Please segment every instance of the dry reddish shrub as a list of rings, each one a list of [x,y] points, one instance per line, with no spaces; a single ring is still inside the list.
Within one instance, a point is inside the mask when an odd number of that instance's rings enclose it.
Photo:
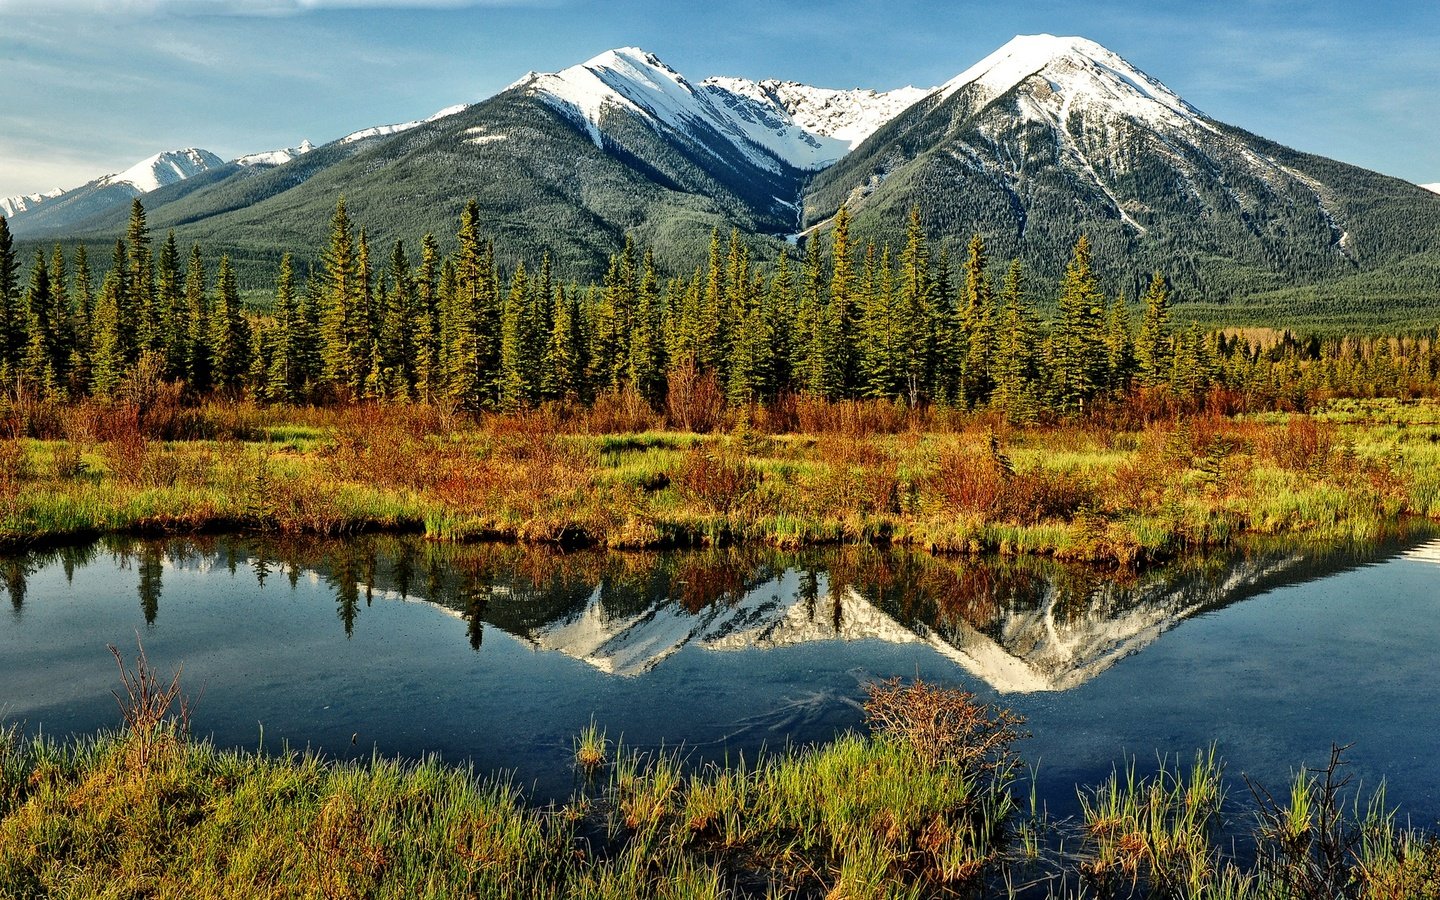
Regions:
[[[867,685],[868,697],[864,704],[866,721],[872,732],[901,740],[908,744],[923,758],[932,763],[944,762],[960,766],[977,775],[1008,777],[1019,763],[1011,745],[1023,735],[1019,730],[1025,719],[1009,710],[976,703],[974,693],[930,684],[918,678],[907,685],[897,677]]]
[[[583,415],[578,423],[585,432],[593,434],[607,434],[645,431],[659,428],[664,422],[643,396],[631,386],[622,389],[609,391],[595,398],[593,405]]]
[[[696,448],[687,452],[674,476],[673,480],[682,497],[703,503],[722,513],[727,515],[760,485],[761,475],[744,460],[726,451],[709,452]]]
[[[714,373],[700,373],[696,367],[693,359],[688,359],[669,374],[665,407],[668,426],[679,430],[706,433],[712,431],[722,422],[725,408],[725,399]]]
[[[1260,448],[1264,456],[1283,468],[1295,471],[1317,472],[1326,468],[1337,443],[1336,429],[1333,424],[1320,422],[1309,416],[1296,415],[1290,417],[1284,429],[1269,431]]]

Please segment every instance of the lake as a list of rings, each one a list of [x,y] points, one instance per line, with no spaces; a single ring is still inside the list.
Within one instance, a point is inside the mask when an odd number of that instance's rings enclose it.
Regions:
[[[1368,786],[1387,778],[1390,798],[1418,825],[1440,819],[1435,672],[1440,648],[1440,542],[1424,532],[1357,547],[1261,542],[1120,576],[1042,559],[971,559],[853,547],[799,553],[738,549],[651,554],[566,553],[501,545],[453,546],[388,536],[341,541],[219,538],[151,541],[127,538],[0,559],[8,612],[0,603],[0,719],[56,738],[115,726],[117,674],[107,643],[133,655],[137,636],[162,672],[182,665],[184,687],[197,697],[194,730],[227,747],[313,748],[335,757],[439,755],[487,771],[509,771],[537,802],[565,798],[572,788],[572,739],[592,719],[631,747],[682,747],[697,761],[828,739],[861,723],[865,684],[880,677],[917,677],[962,687],[1028,717],[1022,756],[1038,766],[1039,793],[1057,816],[1075,812],[1075,784],[1096,782],[1129,755],[1152,769],[1159,754],[1184,755],[1216,743],[1240,796],[1240,773],[1278,789],[1299,764],[1323,765],[1332,743],[1349,744],[1353,775]]]

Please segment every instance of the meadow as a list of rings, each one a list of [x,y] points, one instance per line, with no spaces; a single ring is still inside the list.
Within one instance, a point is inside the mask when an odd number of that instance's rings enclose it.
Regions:
[[[1254,534],[1365,540],[1405,516],[1440,516],[1440,403],[1428,400],[1335,400],[1309,414],[1138,414],[1132,405],[1043,425],[1012,426],[999,417],[872,402],[781,401],[766,407],[726,409],[675,422],[632,395],[606,395],[589,408],[554,405],[512,414],[469,415],[445,405],[405,404],[315,408],[215,402],[187,407],[162,391],[128,402],[11,402],[0,415],[0,543],[14,548],[119,533],[161,534],[248,530],[337,535],[373,531],[419,533],[441,542],[489,540],[633,549],[756,542],[786,548],[832,543],[894,543],[945,553],[1028,553],[1131,566]]]

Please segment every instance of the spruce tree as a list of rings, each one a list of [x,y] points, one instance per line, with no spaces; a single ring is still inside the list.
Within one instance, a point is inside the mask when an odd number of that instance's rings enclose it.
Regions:
[[[8,383],[18,364],[22,346],[19,335],[22,322],[20,303],[18,261],[7,219],[0,214],[0,383]]]
[[[353,368],[354,350],[351,343],[360,306],[359,269],[355,258],[352,229],[346,209],[344,196],[338,199],[331,222],[329,244],[324,254],[325,287],[321,331],[324,381],[334,390],[348,392],[357,374]]]
[[[1109,374],[1108,383],[1109,389],[1115,393],[1122,393],[1127,390],[1134,373],[1134,347],[1131,335],[1130,313],[1123,291],[1118,293],[1111,307],[1107,321],[1105,339]]]
[[[499,383],[499,408],[506,411],[515,411],[526,403],[528,387],[523,376],[522,355],[528,350],[523,345],[523,323],[529,304],[529,287],[527,274],[523,261],[518,262],[512,275],[509,294],[504,308],[501,341],[501,361]]]
[[[20,373],[27,388],[37,396],[54,397],[59,386],[63,363],[60,358],[61,341],[58,333],[55,298],[51,286],[49,269],[43,252],[37,250],[32,264],[30,283],[24,300],[26,345],[23,354]]]
[[[849,238],[850,215],[846,206],[842,205],[837,212],[832,229],[832,259],[828,309],[816,351],[822,354],[821,371],[811,387],[814,392],[833,399],[852,395],[857,388],[859,379],[856,346],[856,327],[859,317],[854,290],[854,275]]]
[[[652,252],[648,248],[643,257],[627,353],[628,360],[627,381],[652,405],[661,402],[665,391],[665,347],[662,335],[663,307],[664,299],[660,294],[659,277]]]
[[[94,297],[92,277],[85,244],[78,244],[74,252],[74,273],[70,295],[70,308],[69,313],[71,340],[71,357],[68,365],[71,381],[71,394],[78,395],[88,391],[90,380],[89,366],[93,339],[91,322],[93,317]]]
[[[92,328],[93,340],[90,365],[91,391],[96,397],[109,398],[113,396],[124,376],[125,366],[121,336],[120,310],[123,304],[125,275],[123,268],[112,268],[105,276],[95,305]]]
[[[189,254],[185,283],[185,299],[187,334],[186,345],[187,354],[186,375],[188,385],[193,392],[203,395],[209,392],[213,386],[214,366],[210,339],[211,323],[211,305],[206,285],[207,277],[199,244],[194,244]]]
[[[927,240],[921,221],[919,207],[914,205],[910,211],[907,228],[906,245],[901,257],[901,285],[898,307],[903,355],[900,374],[905,395],[910,405],[916,406],[929,394],[932,384],[937,333]]]
[[[415,330],[420,318],[408,259],[402,242],[397,240],[394,245],[383,281],[384,289],[383,319],[376,344],[376,356],[380,369],[377,375],[380,396],[386,399],[401,400],[412,398],[415,386],[418,350]]]
[[[301,334],[303,330],[298,299],[294,287],[294,273],[290,254],[286,253],[282,258],[277,278],[274,319],[269,346],[269,364],[265,372],[266,393],[269,400],[292,405],[298,401],[302,390]]]
[[[185,378],[189,351],[188,344],[190,329],[187,319],[187,307],[179,267],[179,253],[173,229],[162,246],[157,265],[156,296],[159,319],[157,328],[159,348],[163,354],[165,377],[173,381]]]
[[[150,247],[151,240],[143,204],[138,197],[133,202],[125,239],[127,254],[126,298],[128,309],[122,311],[122,322],[130,334],[127,358],[132,364],[142,352],[156,348],[159,343],[159,329],[160,317],[157,309],[153,257]]]
[[[992,366],[996,348],[996,313],[994,295],[986,271],[988,262],[983,239],[979,234],[974,234],[969,242],[964,270],[964,283],[960,309],[960,326],[965,336],[966,349],[962,373],[962,393],[965,404],[973,408],[988,402],[995,381]]]
[[[440,395],[441,371],[441,333],[439,287],[441,258],[437,242],[432,234],[427,233],[421,240],[421,262],[414,279],[416,299],[416,319],[414,331],[415,349],[415,383],[417,397],[427,402]]]
[[[1108,378],[1108,355],[1104,338],[1105,300],[1092,269],[1089,240],[1083,234],[1078,240],[1062,281],[1057,322],[1052,338],[1052,370],[1057,400],[1063,409],[1069,411],[1081,410],[1105,385]]]
[[[998,337],[993,370],[996,382],[990,405],[999,410],[1013,425],[1031,422],[1038,413],[1041,403],[1040,391],[1041,375],[1039,367],[1040,349],[1039,325],[1027,299],[1022,265],[1017,258],[1011,262],[1002,286]]]
[[[1151,388],[1168,382],[1174,354],[1169,326],[1168,287],[1165,278],[1156,270],[1141,302],[1144,309],[1141,327],[1135,342],[1134,353],[1137,376],[1141,384]]]
[[[217,275],[216,302],[210,325],[210,355],[213,362],[214,385],[219,389],[233,394],[239,392],[249,371],[252,346],[250,328],[242,310],[235,274],[227,256],[222,256]]]

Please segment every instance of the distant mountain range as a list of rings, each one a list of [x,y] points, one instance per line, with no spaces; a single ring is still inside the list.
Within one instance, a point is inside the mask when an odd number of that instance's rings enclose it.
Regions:
[[[769,256],[788,239],[820,235],[842,202],[855,211],[858,235],[897,243],[906,209],[917,204],[933,238],[956,248],[976,230],[985,235],[996,258],[1021,257],[1043,278],[1057,275],[1077,234],[1088,232],[1112,287],[1129,287],[1160,267],[1188,299],[1305,308],[1331,318],[1366,314],[1365,303],[1434,311],[1440,288],[1440,198],[1431,190],[1350,165],[1295,151],[1212,119],[1114,53],[1083,38],[1038,35],[1018,37],[936,89],[829,90],[790,82],[717,77],[693,82],[644,50],[623,47],[556,73],[530,73],[489,99],[411,122],[363,129],[329,144],[255,153],[227,163],[204,150],[171,151],[76,189],[0,200],[18,239],[111,239],[122,228],[132,197],[143,196],[153,224],[253,261],[261,283],[280,248],[314,257],[339,194],[376,242],[453,234],[462,204],[475,197],[503,260],[549,251],[564,272],[592,276],[628,235],[653,247],[670,268],[685,272],[701,258],[711,229],[740,229],[756,250]]]

